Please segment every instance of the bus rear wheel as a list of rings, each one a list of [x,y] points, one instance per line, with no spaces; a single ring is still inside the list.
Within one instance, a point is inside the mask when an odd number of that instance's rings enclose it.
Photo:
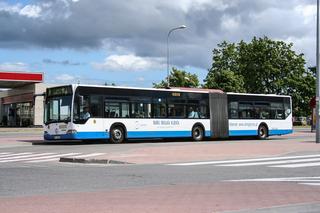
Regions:
[[[124,142],[125,138],[124,129],[120,126],[116,126],[112,128],[110,132],[110,141],[113,143],[120,143]]]
[[[259,126],[258,131],[258,138],[263,140],[267,138],[268,136],[268,130],[266,126],[262,124],[262,125]]]
[[[192,133],[192,137],[194,141],[202,141],[204,137],[204,131],[202,127],[200,126],[195,126],[194,128],[193,126]]]

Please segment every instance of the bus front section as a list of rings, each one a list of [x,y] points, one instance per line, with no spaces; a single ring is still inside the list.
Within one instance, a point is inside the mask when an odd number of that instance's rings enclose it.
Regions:
[[[75,136],[76,130],[74,130],[74,126],[71,119],[72,117],[72,107],[73,93],[72,87],[70,84],[69,86],[65,86],[50,88],[48,88],[46,92],[45,109],[44,118],[45,116],[44,135],[44,139],[46,140],[77,139],[73,136]]]

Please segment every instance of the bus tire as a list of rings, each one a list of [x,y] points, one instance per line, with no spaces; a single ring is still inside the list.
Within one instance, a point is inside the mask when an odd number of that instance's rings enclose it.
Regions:
[[[125,133],[123,127],[119,126],[116,126],[112,127],[112,128],[110,132],[110,139],[111,143],[123,143],[125,140]]]
[[[199,126],[201,125],[197,125],[193,127],[192,130],[192,137],[194,141],[202,141],[204,137],[204,131],[203,127]]]
[[[268,129],[266,125],[264,124],[260,124],[260,126],[258,128],[258,137],[260,140],[264,140],[267,139],[268,135]]]

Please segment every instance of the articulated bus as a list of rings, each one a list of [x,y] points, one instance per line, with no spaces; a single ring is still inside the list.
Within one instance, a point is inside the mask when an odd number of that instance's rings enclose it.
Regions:
[[[220,90],[180,88],[156,89],[121,87],[82,85],[70,85],[48,88],[46,92],[45,105],[45,112],[44,139],[49,140],[79,140],[102,139],[115,143],[120,143],[130,139],[161,138],[191,138],[196,141],[200,141],[206,138],[227,138],[231,136],[253,136],[263,139],[273,135],[282,135],[292,133],[292,105],[290,96],[274,95],[225,93]]]

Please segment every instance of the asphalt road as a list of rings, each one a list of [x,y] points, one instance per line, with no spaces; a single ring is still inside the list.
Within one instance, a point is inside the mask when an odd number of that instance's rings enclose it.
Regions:
[[[298,212],[320,212],[320,184],[320,166],[314,166],[294,168],[273,167],[268,164],[241,166],[227,166],[217,161],[205,164],[189,165],[153,164],[129,165],[107,165],[63,163],[54,161],[40,163],[10,162],[1,163],[1,159],[8,159],[0,156],[0,212],[159,212]],[[36,134],[23,134],[24,140],[18,140],[11,143],[4,141],[18,135],[6,133],[0,135],[0,155],[4,156],[9,155],[4,153],[52,152],[59,153],[77,152],[86,153],[106,151],[111,153],[141,147],[156,147],[183,146],[191,141],[146,143],[135,142],[122,145],[98,143],[84,143],[43,144],[31,145],[35,141],[39,142],[32,137]],[[315,150],[292,155],[282,156],[283,159],[275,159],[272,161],[293,160],[298,160],[320,156],[320,152]],[[300,140],[296,136],[285,140]],[[248,141],[244,139],[236,143],[243,143]],[[211,143],[222,143],[225,141],[215,141]],[[284,140],[280,137],[272,140]],[[19,160],[19,153],[14,158]]]

